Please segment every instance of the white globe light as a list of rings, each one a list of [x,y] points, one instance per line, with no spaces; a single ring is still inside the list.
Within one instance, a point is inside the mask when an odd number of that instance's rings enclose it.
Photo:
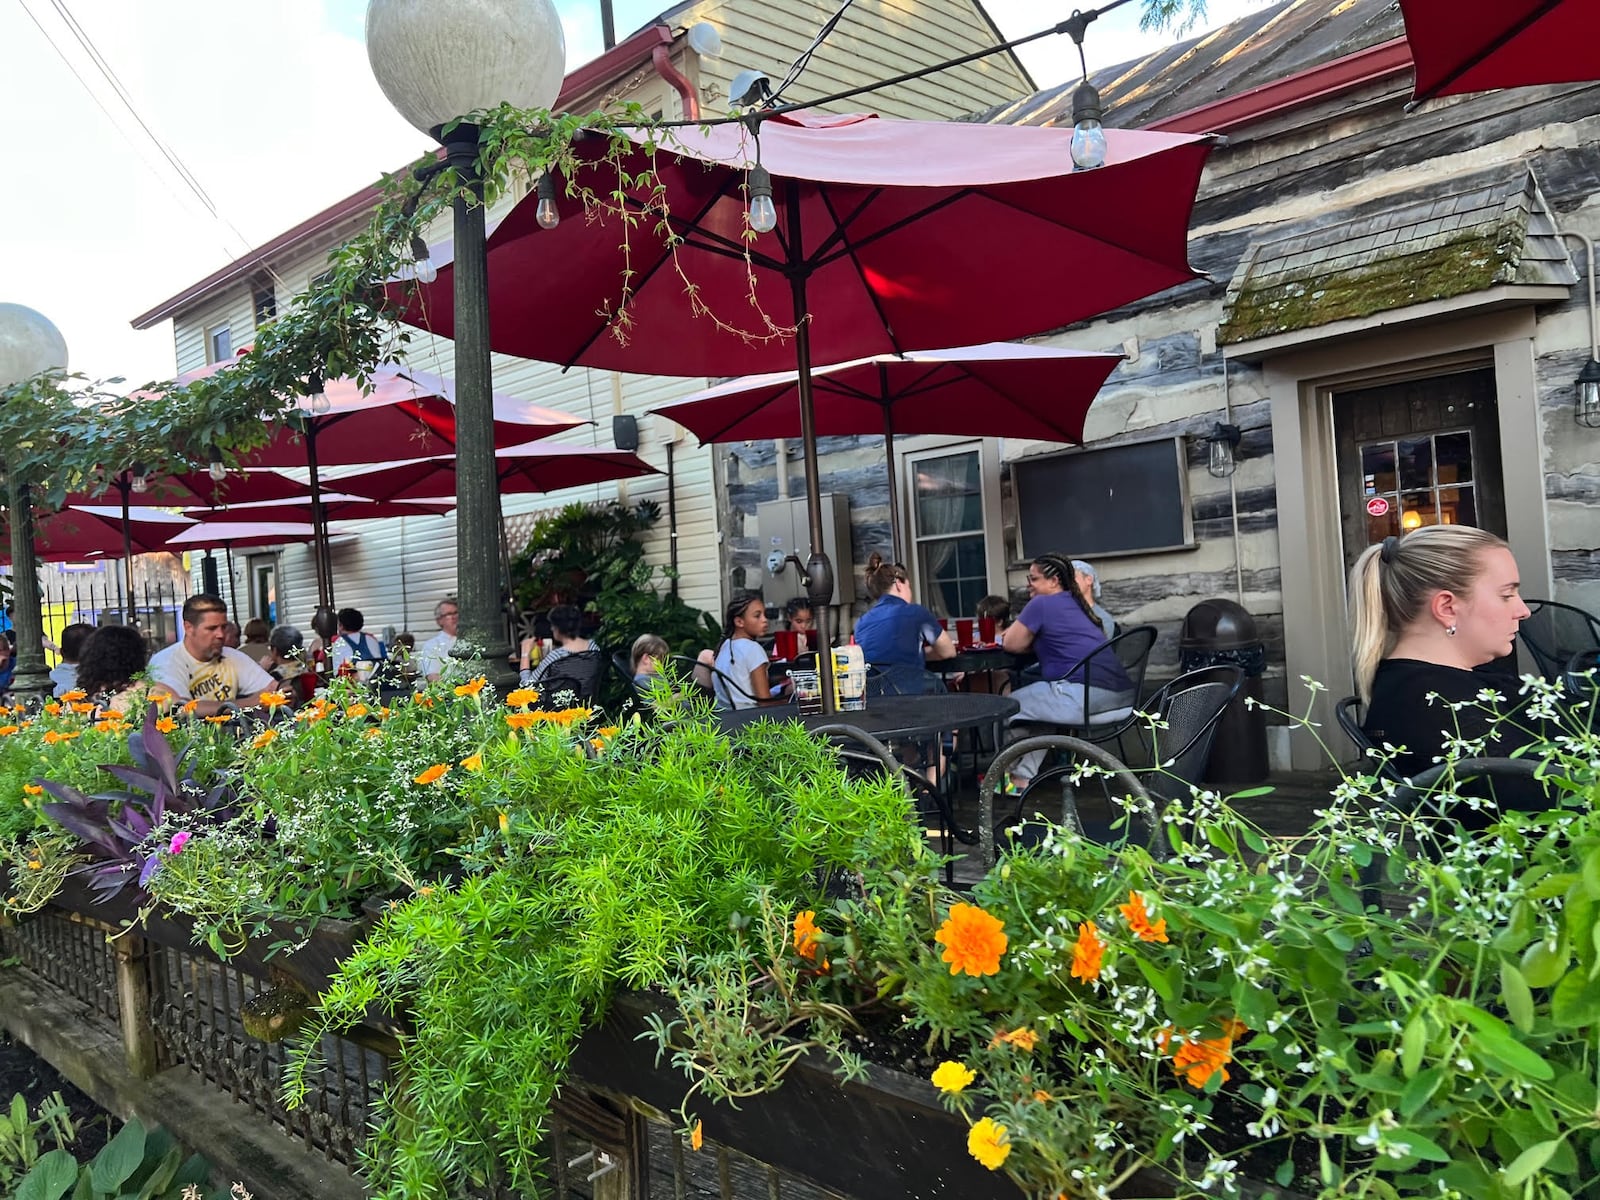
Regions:
[[[22,382],[48,370],[65,371],[67,364],[67,347],[61,334],[49,320],[31,308],[11,303],[0,303],[0,389]]]
[[[508,103],[520,108],[549,108],[558,97],[565,72],[565,45],[561,21],[552,0],[474,0],[470,3],[442,3],[438,0],[370,0],[366,17],[366,39],[369,62],[382,92],[409,123],[430,135],[447,123],[470,112]]]

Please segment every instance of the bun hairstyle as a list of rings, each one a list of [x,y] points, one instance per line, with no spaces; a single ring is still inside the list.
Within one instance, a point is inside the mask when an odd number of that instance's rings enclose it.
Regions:
[[[1076,585],[1075,570],[1070,559],[1064,555],[1053,553],[1036,557],[1031,563],[1047,578],[1058,582],[1066,593],[1072,596],[1086,617],[1099,629],[1100,622],[1089,604],[1084,598]]]
[[[897,582],[906,581],[909,585],[909,574],[904,565],[897,563],[886,563],[880,554],[875,551],[869,556],[864,580],[868,595],[875,601],[890,591]]]
[[[1353,663],[1356,686],[1363,702],[1370,701],[1372,682],[1380,661],[1390,652],[1400,633],[1420,617],[1431,596],[1443,590],[1459,594],[1470,590],[1482,570],[1482,553],[1508,547],[1503,538],[1470,526],[1440,525],[1419,528],[1401,537],[1391,536],[1368,548],[1358,557],[1349,578],[1350,616],[1353,629]]]

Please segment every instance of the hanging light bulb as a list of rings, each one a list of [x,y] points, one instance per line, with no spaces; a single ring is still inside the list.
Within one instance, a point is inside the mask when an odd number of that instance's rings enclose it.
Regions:
[[[1106,136],[1102,125],[1102,109],[1098,91],[1086,79],[1074,90],[1072,112],[1074,124],[1070,147],[1070,154],[1076,169],[1086,170],[1104,166],[1107,150]]]
[[[332,405],[325,392],[323,378],[318,372],[307,377],[306,386],[306,393],[309,399],[309,409],[312,415],[317,416],[325,415],[331,411]]]
[[[226,478],[227,470],[221,455],[214,447],[210,453],[210,458],[208,470],[209,477],[216,482],[221,482]]]
[[[425,240],[419,235],[413,235],[411,239],[411,249],[413,257],[412,270],[417,281],[423,284],[432,284],[437,278],[437,268],[433,263]]]
[[[542,229],[551,230],[560,224],[560,215],[556,200],[557,192],[554,176],[547,171],[538,179],[537,190],[538,200],[535,214],[537,223]]]
[[[148,491],[149,483],[143,463],[135,463],[131,469],[130,476],[130,484],[132,492],[142,494]]]
[[[749,199],[748,222],[750,229],[758,234],[771,233],[777,226],[777,213],[772,194],[772,183],[769,172],[758,162],[750,169],[747,186]]]

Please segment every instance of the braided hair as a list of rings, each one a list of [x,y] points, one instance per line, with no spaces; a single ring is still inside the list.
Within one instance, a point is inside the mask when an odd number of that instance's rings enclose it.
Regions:
[[[1085,615],[1096,628],[1100,628],[1100,621],[1076,585],[1075,570],[1069,557],[1056,553],[1049,553],[1035,558],[1032,564],[1047,578],[1059,582],[1066,593],[1071,595]]]

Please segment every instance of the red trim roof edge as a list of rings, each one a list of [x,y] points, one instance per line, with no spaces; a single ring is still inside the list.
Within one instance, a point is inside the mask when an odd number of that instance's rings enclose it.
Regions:
[[[220,287],[242,279],[274,257],[295,244],[375,207],[383,195],[382,183],[371,185],[331,206],[236,259],[229,264],[131,320],[132,328],[141,331],[175,315],[178,311]],[[674,37],[671,26],[655,22],[567,75],[553,108],[561,108],[563,100],[573,99],[595,89],[636,63],[648,61],[657,46],[672,44]]]
[[[1409,44],[1402,36],[1237,94],[1155,121],[1143,128],[1155,131],[1186,133],[1217,133],[1408,71],[1414,66]]]

